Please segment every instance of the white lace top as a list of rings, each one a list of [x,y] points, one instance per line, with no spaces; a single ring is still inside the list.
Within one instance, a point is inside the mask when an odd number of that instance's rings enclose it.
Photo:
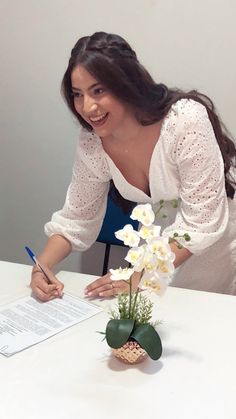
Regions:
[[[45,224],[45,231],[48,236],[58,233],[63,235],[71,241],[73,249],[82,251],[91,246],[99,234],[106,208],[106,201],[110,179],[113,179],[115,185],[123,197],[135,202],[156,204],[162,199],[167,202],[164,211],[168,218],[158,220],[158,224],[162,223],[165,234],[171,235],[175,232],[182,234],[188,232],[192,240],[183,244],[194,254],[177,271],[175,283],[179,286],[184,286],[192,288],[234,293],[236,288],[236,227],[235,223],[236,205],[235,198],[230,204],[231,215],[229,215],[229,208],[224,185],[224,167],[222,157],[206,110],[204,106],[192,100],[182,99],[173,105],[163,122],[160,135],[153,152],[149,169],[149,178],[150,196],[127,182],[112,160],[104,151],[100,138],[82,129],[74,163],[72,180],[68,190],[65,203],[63,209],[53,214],[51,222]],[[219,261],[224,250],[232,256],[230,265],[225,267],[223,275],[229,277],[228,282],[215,276],[219,271]],[[225,243],[229,228],[229,218],[233,227],[234,235]],[[169,201],[178,198],[180,203],[177,211],[172,208]],[[214,256],[212,261],[208,256],[212,251]],[[216,244],[219,248],[217,255],[214,250]],[[201,260],[205,260],[205,265],[200,268]],[[209,282],[209,274],[212,278]]]

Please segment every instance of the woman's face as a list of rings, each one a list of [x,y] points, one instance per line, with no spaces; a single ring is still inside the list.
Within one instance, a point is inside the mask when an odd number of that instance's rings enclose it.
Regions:
[[[133,114],[127,105],[121,102],[112,95],[106,87],[99,82],[81,65],[77,65],[72,72],[71,76],[72,90],[74,98],[74,105],[77,112],[87,123],[91,125],[95,133],[101,137],[104,138],[116,133],[116,131],[121,129],[126,123],[128,118],[133,118]]]

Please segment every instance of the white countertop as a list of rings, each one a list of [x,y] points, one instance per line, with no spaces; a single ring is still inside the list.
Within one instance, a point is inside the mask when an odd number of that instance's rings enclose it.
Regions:
[[[107,418],[114,419],[145,418],[149,415],[162,419],[235,419],[236,415],[235,403],[236,387],[236,298],[232,296],[181,289],[170,287],[162,298],[156,298],[154,320],[160,319],[164,322],[157,328],[163,342],[163,355],[157,362],[149,359],[138,365],[128,366],[112,357],[110,349],[102,338],[96,331],[104,331],[109,317],[107,312],[115,300],[94,301],[104,307],[105,311],[41,343],[8,358],[0,354],[0,419],[44,419],[55,418],[60,419]],[[30,294],[29,281],[31,266],[0,262],[0,305]],[[87,275],[61,271],[58,276],[65,284],[65,290],[82,297],[84,286],[95,277]]]

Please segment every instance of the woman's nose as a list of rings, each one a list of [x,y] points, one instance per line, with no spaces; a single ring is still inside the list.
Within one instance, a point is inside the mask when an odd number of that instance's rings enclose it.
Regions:
[[[91,97],[87,96],[84,96],[83,111],[88,114],[92,112],[97,109],[97,105],[95,99]]]

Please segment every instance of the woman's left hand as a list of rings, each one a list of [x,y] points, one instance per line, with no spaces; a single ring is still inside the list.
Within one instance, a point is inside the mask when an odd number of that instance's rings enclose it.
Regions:
[[[94,298],[100,297],[104,298],[108,297],[112,297],[118,294],[125,293],[129,293],[129,285],[126,281],[120,280],[111,280],[111,273],[107,273],[106,275],[94,281],[88,285],[85,289],[85,294],[87,297]],[[135,291],[138,287],[140,279],[140,272],[135,272],[132,276],[132,291]]]

